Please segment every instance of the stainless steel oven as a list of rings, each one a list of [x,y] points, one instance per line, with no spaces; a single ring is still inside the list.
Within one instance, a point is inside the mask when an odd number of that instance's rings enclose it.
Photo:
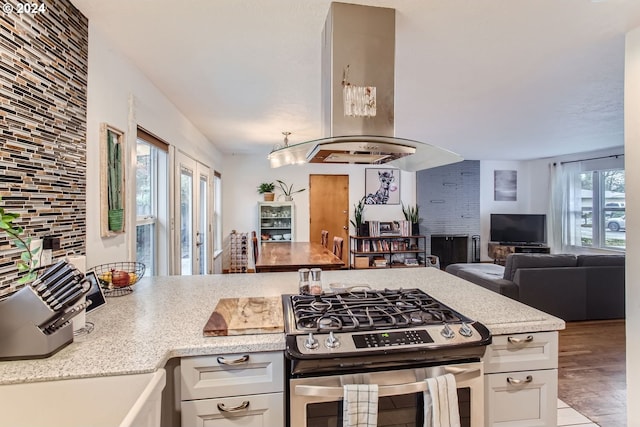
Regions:
[[[484,392],[482,363],[474,362],[442,366],[333,375],[289,379],[289,426],[294,427],[342,427],[342,408],[343,384],[379,384],[378,426],[412,426],[420,427],[424,425],[424,405],[423,394],[426,389],[425,379],[448,373],[454,374],[458,391],[458,398],[461,426],[474,427],[482,427],[483,423]]]
[[[422,427],[424,423],[424,393],[427,388],[426,379],[450,373],[455,376],[462,427],[481,427],[483,423],[484,389],[482,366],[480,359],[491,340],[491,335],[485,326],[464,316],[418,289],[381,290],[348,291],[314,296],[304,295],[283,295],[287,349],[287,410],[289,427],[342,427],[343,386],[349,384],[378,384],[378,426],[410,426]]]

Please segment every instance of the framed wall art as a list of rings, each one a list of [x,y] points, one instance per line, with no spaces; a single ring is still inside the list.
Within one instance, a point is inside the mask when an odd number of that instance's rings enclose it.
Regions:
[[[494,201],[517,201],[517,171],[513,170],[494,170]]]
[[[125,220],[125,167],[124,160],[125,156],[124,143],[124,132],[121,131],[105,123],[102,123],[100,129],[101,159],[100,170],[101,176],[101,236],[107,237],[124,232]]]
[[[365,204],[372,205],[395,205],[400,204],[400,169],[367,168],[365,171]]]

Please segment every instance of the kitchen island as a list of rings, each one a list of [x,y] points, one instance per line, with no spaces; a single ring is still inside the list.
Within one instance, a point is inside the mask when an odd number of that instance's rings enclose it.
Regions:
[[[84,336],[76,337],[74,342],[47,359],[0,362],[0,384],[14,384],[27,382],[146,373],[162,368],[169,359],[176,357],[248,352],[280,351],[285,349],[284,333],[214,337],[203,337],[202,330],[219,299],[252,296],[273,296],[298,292],[298,276],[296,272],[282,273],[240,274],[194,276],[177,276],[144,278],[134,286],[134,292],[127,296],[110,298],[104,308],[88,315],[88,320],[96,324],[93,332]],[[367,284],[373,288],[419,288],[467,316],[484,323],[494,335],[498,335],[559,330],[564,328],[564,321],[434,268],[414,269],[323,271],[323,283]]]

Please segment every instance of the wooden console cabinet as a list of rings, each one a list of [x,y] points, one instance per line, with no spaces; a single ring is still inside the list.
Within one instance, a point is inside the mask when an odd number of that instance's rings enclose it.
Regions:
[[[490,242],[488,245],[488,256],[493,259],[495,263],[504,264],[507,256],[512,253],[534,253],[549,254],[551,249],[547,246],[539,245],[505,245],[495,242]]]

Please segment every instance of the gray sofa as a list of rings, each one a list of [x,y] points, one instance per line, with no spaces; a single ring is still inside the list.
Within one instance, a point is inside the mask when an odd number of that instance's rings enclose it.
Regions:
[[[446,267],[446,271],[481,286],[561,318],[566,321],[625,318],[625,255],[619,255],[525,254],[510,254],[506,260],[505,266],[481,263],[452,264]]]

